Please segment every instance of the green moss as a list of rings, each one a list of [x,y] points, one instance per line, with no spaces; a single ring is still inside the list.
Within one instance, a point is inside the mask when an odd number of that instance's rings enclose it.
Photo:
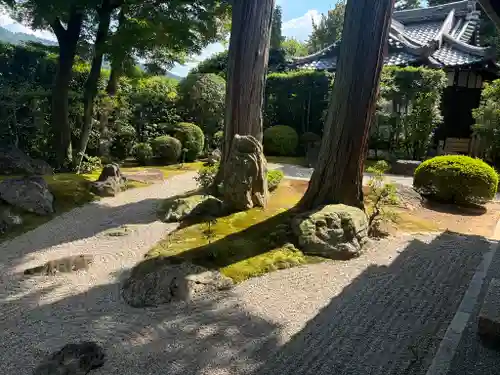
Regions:
[[[305,256],[290,244],[293,237],[289,231],[292,214],[289,209],[293,207],[302,196],[302,192],[292,187],[289,181],[285,180],[271,197],[268,207],[264,210],[256,208],[243,212],[236,213],[220,218],[208,228],[208,223],[199,223],[184,227],[172,233],[150,250],[146,256],[150,261],[155,258],[169,262],[173,259],[192,262],[210,268],[219,270],[225,275],[237,282],[275,270],[295,266],[313,261],[313,259]]]

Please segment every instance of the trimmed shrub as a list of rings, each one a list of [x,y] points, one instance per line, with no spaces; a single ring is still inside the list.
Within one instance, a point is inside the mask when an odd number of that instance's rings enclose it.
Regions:
[[[267,172],[267,176],[268,190],[272,191],[276,190],[279,185],[284,177],[284,173],[282,171],[278,170],[271,170]]]
[[[152,143],[153,156],[163,161],[169,163],[174,163],[178,161],[181,154],[182,149],[182,145],[180,141],[174,137],[168,136],[161,136],[154,139]]]
[[[447,156],[439,156],[425,161],[416,169],[413,184],[415,189],[426,198],[442,202],[461,204],[482,204],[489,200],[493,199],[497,191],[499,177],[496,171],[482,160],[473,158],[466,156],[451,155]]]
[[[180,141],[183,149],[186,149],[185,157],[185,161],[190,162],[195,161],[198,156],[200,155],[204,148],[204,144],[205,140],[204,134],[200,127],[196,125],[191,123],[182,122],[166,128],[167,133]]]
[[[313,143],[321,142],[322,137],[317,134],[312,132],[307,132],[303,134],[302,134],[300,138],[302,144],[307,145]]]
[[[299,138],[297,132],[291,127],[283,125],[276,125],[265,130],[264,135],[264,149],[266,154],[271,155],[287,156],[291,156],[295,155],[297,147],[299,142]]]
[[[137,160],[140,165],[147,165],[149,161],[153,158],[153,150],[150,144],[146,143],[138,143],[133,147],[132,152],[131,151],[133,157]]]

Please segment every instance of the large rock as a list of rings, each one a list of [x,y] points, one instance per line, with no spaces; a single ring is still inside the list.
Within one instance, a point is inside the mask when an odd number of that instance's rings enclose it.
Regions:
[[[191,301],[215,292],[231,288],[233,284],[232,280],[219,272],[206,269],[203,267],[188,263],[171,264],[163,259],[145,260],[146,266],[140,265],[133,270],[131,275],[125,282],[122,287],[122,295],[125,301],[130,305],[134,307],[139,307],[156,306],[174,301]],[[151,267],[151,262],[156,264]]]
[[[13,175],[17,174],[22,175],[43,175],[52,174],[53,170],[48,163],[42,160],[31,158],[14,146],[5,146],[0,148],[0,173],[6,175]]]
[[[317,255],[337,259],[344,259],[354,257],[359,255],[364,245],[368,240],[368,222],[367,217],[363,211],[354,207],[338,204],[340,205],[327,205],[318,210],[307,212],[294,218],[292,225],[293,232],[298,238],[300,248],[305,254]]]
[[[13,178],[7,179],[0,182],[0,199],[1,199],[11,205],[32,213],[40,215],[48,215],[54,213],[54,198],[45,180],[39,176],[30,176],[32,177]]]
[[[198,195],[193,195],[185,197],[173,198],[166,200],[163,206],[164,216],[163,220],[166,222],[178,222],[190,217],[199,216],[208,216],[217,217],[221,215],[223,211],[223,202],[217,198],[212,196]]]
[[[104,349],[94,342],[83,342],[76,344],[74,343],[65,345],[61,350],[53,353],[34,370],[33,375],[81,375],[89,373],[93,369],[100,367],[104,364],[106,357]]]
[[[253,136],[245,136],[235,135],[231,147],[228,160],[224,167],[224,201],[231,210],[242,211],[255,207],[266,207],[268,199],[267,174],[267,162],[263,152],[262,144],[256,140]]]
[[[104,167],[97,181],[93,182],[90,187],[91,192],[99,196],[106,197],[113,197],[122,191],[126,190],[127,184],[127,179],[122,175],[118,165],[114,164],[109,164]]]
[[[492,279],[480,310],[478,318],[478,333],[485,338],[500,341],[500,279]]]

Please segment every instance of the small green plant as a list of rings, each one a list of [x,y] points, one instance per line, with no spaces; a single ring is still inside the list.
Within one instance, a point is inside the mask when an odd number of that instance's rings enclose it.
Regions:
[[[85,154],[84,153],[82,161],[79,167],[79,171],[77,172],[84,174],[91,173],[97,170],[102,169],[102,163],[100,158],[98,157],[89,156]]]
[[[278,170],[271,170],[267,172],[267,175],[268,189],[270,192],[276,190],[279,185],[284,177],[284,173],[282,171]]]
[[[388,171],[390,167],[388,163],[384,161],[379,161],[372,166],[367,168],[367,172],[373,174],[368,183],[369,192],[367,197],[370,203],[367,208],[369,228],[368,231],[369,236],[377,237],[383,234],[380,231],[380,225],[385,221],[396,221],[397,215],[390,207],[398,203],[397,192],[396,186],[392,183],[388,183],[384,175]]]
[[[203,232],[205,238],[209,243],[210,244],[215,237],[215,232],[212,228],[218,223],[218,219],[215,217],[211,216],[206,219],[205,224],[205,228]]]
[[[198,171],[198,175],[194,178],[200,188],[204,191],[208,191],[209,189],[212,185],[214,181],[219,168],[219,163],[210,166],[206,166],[202,168]]]

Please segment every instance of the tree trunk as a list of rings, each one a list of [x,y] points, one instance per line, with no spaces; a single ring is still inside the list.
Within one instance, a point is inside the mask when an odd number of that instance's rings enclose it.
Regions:
[[[76,53],[77,45],[79,39],[83,21],[83,14],[76,10],[72,10],[66,30],[62,25],[58,18],[51,24],[51,26],[58,40],[59,46],[59,50],[58,65],[52,92],[52,106],[51,110],[52,118],[52,128],[54,132],[54,139],[58,168],[63,169],[70,167],[72,159],[71,134],[71,128],[69,122],[69,87],[72,74],[72,69]]]
[[[309,210],[325,204],[343,204],[363,208],[362,178],[370,125],[374,116],[384,52],[384,48],[387,41],[393,6],[393,0],[351,0],[347,2],[344,25],[334,86],[326,120],[318,162],[310,182],[309,187],[298,206],[299,210]]]
[[[262,111],[264,96],[266,69],[268,63],[272,16],[276,0],[254,0],[252,1],[238,1],[234,3],[232,11],[232,26],[229,49],[226,97],[226,105],[224,139],[220,171],[218,181],[222,178],[224,165],[229,156],[234,135],[251,135],[262,143],[263,127]]]
[[[107,0],[98,11],[99,19],[99,23],[94,48],[94,54],[90,72],[85,84],[84,99],[84,110],[83,123],[79,149],[77,155],[77,160],[76,164],[78,173],[85,153],[92,128],[92,121],[94,106],[94,102],[98,92],[98,86],[105,49],[106,41],[108,34],[111,18],[112,8]]]

